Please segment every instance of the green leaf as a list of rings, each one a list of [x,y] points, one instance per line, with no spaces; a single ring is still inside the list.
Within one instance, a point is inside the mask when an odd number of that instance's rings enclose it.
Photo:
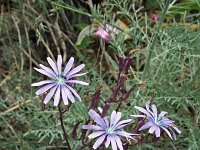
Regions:
[[[87,36],[82,40],[81,44],[80,44],[76,46],[78,49],[86,49],[86,48],[90,46],[88,45],[92,45],[90,44],[94,42],[92,41],[91,37]]]
[[[81,49],[84,48],[86,48],[89,44],[93,43],[92,42],[90,37],[96,29],[93,25],[88,25],[90,26],[87,26],[80,32],[76,42],[76,46]]]

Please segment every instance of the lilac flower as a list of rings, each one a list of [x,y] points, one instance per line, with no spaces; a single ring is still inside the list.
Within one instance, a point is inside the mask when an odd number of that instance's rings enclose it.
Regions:
[[[149,128],[149,133],[153,134],[155,132],[156,137],[160,137],[161,129],[163,129],[173,141],[173,139],[177,140],[176,139],[176,135],[172,129],[173,129],[178,133],[180,134],[181,132],[176,126],[174,123],[174,121],[167,118],[164,116],[168,113],[164,111],[163,111],[158,115],[156,106],[154,105],[151,106],[152,112],[149,107],[150,103],[150,101],[147,101],[146,105],[146,109],[139,107],[135,106],[136,110],[137,109],[145,115],[131,115],[134,117],[142,117],[147,119],[147,122],[138,130],[140,131]],[[171,134],[172,132],[173,136],[173,138],[172,137]],[[171,133],[170,132],[171,130]]]
[[[48,92],[43,102],[45,104],[47,104],[53,96],[54,94],[54,106],[58,106],[58,105],[60,101],[60,97],[62,96],[63,101],[65,105],[68,105],[69,103],[68,99],[73,103],[75,100],[74,96],[75,97],[77,97],[81,102],[81,99],[77,92],[71,87],[71,84],[76,83],[84,85],[88,85],[88,83],[82,81],[76,80],[73,78],[76,77],[81,76],[87,74],[85,73],[77,74],[78,72],[82,70],[85,66],[86,65],[82,64],[72,69],[73,64],[74,62],[74,58],[72,57],[70,58],[63,71],[62,70],[62,56],[60,55],[58,55],[57,62],[56,64],[49,56],[47,59],[48,62],[51,67],[47,67],[41,64],[40,65],[41,68],[34,68],[35,70],[49,78],[48,80],[44,80],[37,83],[33,83],[32,86],[44,86],[37,91],[36,90],[36,95],[38,95]]]
[[[132,121],[131,119],[130,119],[119,121],[121,117],[121,112],[119,112],[113,111],[110,118],[110,121],[109,121],[107,116],[103,118],[93,110],[91,108],[90,111],[88,113],[91,118],[98,124],[96,125],[84,125],[83,128],[84,129],[92,130],[97,131],[87,136],[91,139],[98,137],[98,139],[93,146],[94,149],[97,149],[106,139],[105,143],[105,147],[108,148],[111,143],[111,145],[113,150],[117,150],[118,147],[121,150],[123,150],[123,147],[122,142],[119,137],[119,136],[123,136],[127,138],[128,139],[135,139],[131,136],[134,135],[136,134],[134,134],[128,133],[122,130],[123,127],[133,122]]]
[[[98,29],[96,33],[94,34],[99,37],[100,37],[105,40],[108,41],[112,40],[113,37],[114,39],[115,35],[117,35],[120,31],[119,30],[115,28],[110,25],[106,24],[105,30],[102,26],[102,25],[98,27]]]

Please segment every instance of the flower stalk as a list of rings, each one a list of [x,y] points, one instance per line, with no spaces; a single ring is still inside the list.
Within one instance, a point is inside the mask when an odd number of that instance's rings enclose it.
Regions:
[[[64,126],[63,119],[63,115],[62,110],[60,105],[59,103],[58,108],[60,116],[60,121],[63,132],[63,135],[67,145],[67,150],[71,150],[70,144],[69,144],[66,132]]]

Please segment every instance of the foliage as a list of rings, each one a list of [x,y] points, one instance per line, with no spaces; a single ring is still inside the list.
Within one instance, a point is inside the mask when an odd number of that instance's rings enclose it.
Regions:
[[[100,103],[103,107],[104,100],[107,99],[115,84],[118,72],[118,56],[129,56],[133,58],[134,64],[133,64],[127,80],[127,87],[130,88],[133,84],[144,83],[141,87],[136,89],[123,104],[120,110],[126,118],[136,113],[134,106],[143,106],[149,98],[161,109],[169,112],[170,118],[174,120],[182,132],[178,137],[176,141],[172,141],[168,138],[162,140],[158,142],[139,145],[136,149],[189,149],[194,150],[199,149],[200,121],[200,55],[199,51],[200,43],[199,20],[198,22],[200,8],[198,0],[172,1],[163,24],[158,32],[156,31],[157,25],[152,23],[150,18],[151,10],[148,6],[148,2],[144,5],[135,1],[123,0],[115,0],[105,1],[97,6],[84,4],[74,0],[60,0],[52,1],[58,4],[72,8],[72,9],[57,6],[50,1],[36,0],[11,0],[1,3],[0,28],[0,128],[0,149],[60,149],[64,148],[63,137],[59,121],[59,115],[57,109],[50,104],[47,107],[45,111],[41,111],[40,105],[41,97],[34,96],[35,89],[30,88],[32,81],[40,81],[37,73],[31,68],[45,62],[47,55],[53,58],[62,53],[65,62],[72,56],[77,59],[76,62],[84,62],[89,73],[86,80],[90,81],[90,85],[86,88],[76,87],[83,100],[83,103],[75,103],[65,115],[64,120],[65,125],[70,138],[70,143],[74,150],[82,145],[80,141],[72,139],[71,134],[73,128],[77,122],[85,122],[88,118],[87,111],[93,94],[102,84],[103,88]],[[107,23],[120,28],[117,22],[118,19],[125,23],[127,27],[126,31],[122,32],[113,40],[108,43],[102,40],[97,38],[92,34],[83,39],[79,48],[76,44],[79,34],[84,27],[95,23],[96,27],[100,23]],[[157,41],[152,52],[147,75],[143,76],[146,61],[151,44],[155,33],[158,34]],[[164,1],[158,1],[153,4],[156,13],[160,15],[164,6]],[[116,109],[116,105],[112,105],[112,109]],[[78,133],[80,136],[81,131],[79,126]],[[89,14],[94,17],[92,18],[85,14]],[[125,39],[126,34],[129,38]]]

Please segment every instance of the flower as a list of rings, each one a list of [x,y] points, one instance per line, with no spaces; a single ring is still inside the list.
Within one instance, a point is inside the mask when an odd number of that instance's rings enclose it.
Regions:
[[[134,107],[145,115],[132,115],[130,116],[137,117],[142,117],[147,119],[146,125],[145,123],[139,130],[140,131],[149,128],[149,133],[153,134],[155,132],[156,137],[160,137],[160,133],[162,128],[168,135],[172,140],[175,139],[176,141],[176,135],[172,129],[173,128],[176,132],[180,134],[181,132],[176,126],[174,123],[174,121],[167,118],[164,116],[168,113],[164,111],[162,111],[158,116],[157,111],[157,107],[154,105],[151,106],[152,112],[149,107],[150,103],[150,101],[147,101],[146,105],[146,109],[139,107],[136,106]],[[173,138],[172,137],[171,134],[172,132],[173,136]],[[170,132],[171,130],[171,133]]]
[[[108,41],[110,41],[113,37],[114,39],[115,35],[116,35],[121,31],[117,29],[112,27],[111,25],[106,24],[105,30],[102,26],[102,25],[98,27],[98,29],[96,33],[94,34],[99,37],[100,37],[105,40]]]
[[[152,14],[151,17],[151,21],[156,23],[159,17],[160,16],[156,14]]]
[[[111,143],[111,145],[113,150],[117,150],[118,147],[121,150],[123,150],[123,147],[122,142],[119,137],[119,136],[123,136],[130,139],[135,139],[131,136],[134,135],[136,134],[134,134],[128,133],[122,130],[123,127],[133,122],[132,121],[131,119],[130,119],[119,121],[121,117],[121,112],[119,112],[113,111],[110,118],[110,121],[109,121],[107,116],[103,118],[93,110],[91,108],[90,111],[88,113],[91,118],[98,124],[96,125],[85,125],[84,124],[83,129],[93,130],[96,131],[88,136],[91,139],[98,137],[98,139],[93,146],[94,149],[97,149],[104,141],[106,139],[105,143],[105,147],[108,148]]]
[[[74,59],[72,56],[69,60],[65,67],[63,73],[62,70],[62,56],[60,55],[58,55],[57,62],[56,64],[50,57],[46,57],[48,62],[51,67],[47,67],[41,64],[40,65],[41,68],[34,68],[35,70],[49,78],[48,80],[44,80],[37,83],[33,83],[32,86],[44,86],[37,91],[36,90],[36,95],[38,95],[48,92],[43,102],[45,104],[47,104],[53,96],[54,94],[54,106],[58,106],[58,105],[60,101],[60,97],[62,96],[63,101],[65,105],[68,105],[69,102],[68,99],[73,103],[75,100],[75,98],[73,97],[77,97],[81,102],[81,99],[77,92],[71,87],[71,84],[76,83],[84,85],[88,85],[88,83],[82,81],[76,80],[74,80],[74,77],[85,75],[86,73],[77,74],[77,72],[81,71],[85,66],[86,65],[82,64],[72,69],[73,63],[74,63]]]

